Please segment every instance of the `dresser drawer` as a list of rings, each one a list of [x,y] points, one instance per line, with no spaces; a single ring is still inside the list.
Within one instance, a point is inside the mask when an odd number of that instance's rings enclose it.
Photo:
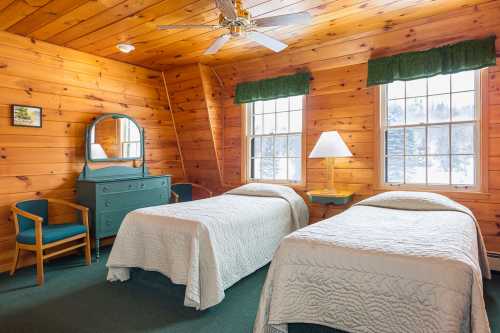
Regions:
[[[105,194],[99,196],[96,205],[98,210],[102,212],[109,211],[114,211],[119,209],[130,208],[137,209],[135,208],[144,207],[162,204],[167,204],[169,200],[169,192],[167,187],[160,187],[147,190],[125,191],[127,192]]]
[[[105,213],[100,215],[98,218],[98,222],[96,227],[96,231],[99,238],[111,236],[116,235],[124,218],[128,214],[130,210],[126,209],[128,210],[124,210],[118,211]]]
[[[109,182],[97,184],[96,191],[98,196],[102,194],[118,193],[130,191],[145,190],[162,187],[169,188],[169,180],[164,177],[159,177],[157,178],[144,179],[132,180],[128,180],[113,182]]]

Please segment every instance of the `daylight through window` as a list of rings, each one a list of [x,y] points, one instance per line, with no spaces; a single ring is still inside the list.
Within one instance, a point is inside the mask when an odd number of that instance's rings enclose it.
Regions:
[[[302,165],[302,144],[303,96],[289,97],[266,101],[260,101],[247,104],[248,152],[248,165],[247,170],[249,180],[260,180],[293,183],[301,183]]]
[[[404,82],[399,80],[382,87],[382,110],[381,129],[382,175],[384,183],[392,185],[406,185],[445,186],[459,188],[476,188],[479,184],[479,133],[480,129],[479,116],[479,71],[468,71],[450,75],[440,75],[427,79],[422,79]]]

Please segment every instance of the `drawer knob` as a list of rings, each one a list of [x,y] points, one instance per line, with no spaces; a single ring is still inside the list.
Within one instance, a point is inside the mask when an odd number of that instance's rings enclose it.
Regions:
[[[145,184],[144,186],[144,183],[141,183],[140,186],[142,188],[144,188]]]
[[[105,206],[108,207],[111,205],[111,201],[110,200],[106,200],[105,202]]]
[[[132,184],[129,184],[128,187],[130,190],[132,188]]]
[[[109,190],[110,189],[106,186],[105,185],[102,189],[103,192],[108,192]]]

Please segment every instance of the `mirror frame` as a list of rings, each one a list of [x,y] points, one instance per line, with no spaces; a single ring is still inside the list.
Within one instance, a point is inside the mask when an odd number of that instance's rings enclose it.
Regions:
[[[96,162],[109,162],[128,161],[132,161],[141,159],[143,160],[145,155],[144,144],[145,144],[144,135],[144,130],[134,119],[129,116],[122,114],[112,113],[104,114],[96,118],[91,124],[87,126],[85,142],[85,156],[87,161]],[[140,134],[140,142],[141,146],[140,150],[140,154],[138,157],[128,158],[105,158],[93,159],[91,155],[91,143],[90,141],[92,129],[100,122],[109,118],[116,119],[125,118],[131,121],[136,125],[139,130]]]

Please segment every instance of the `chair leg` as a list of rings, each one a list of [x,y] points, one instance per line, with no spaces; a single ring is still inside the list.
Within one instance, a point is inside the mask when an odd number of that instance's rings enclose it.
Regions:
[[[85,255],[85,259],[86,265],[90,265],[91,263],[91,250],[89,234],[87,233],[86,237],[85,238],[85,245],[84,249]]]
[[[43,251],[40,247],[36,252],[36,259],[37,277],[37,281],[38,285],[43,285],[44,283],[44,275],[43,256]]]
[[[12,266],[10,272],[11,277],[15,272],[17,267],[20,250],[20,249],[17,243],[16,242],[14,258]]]

